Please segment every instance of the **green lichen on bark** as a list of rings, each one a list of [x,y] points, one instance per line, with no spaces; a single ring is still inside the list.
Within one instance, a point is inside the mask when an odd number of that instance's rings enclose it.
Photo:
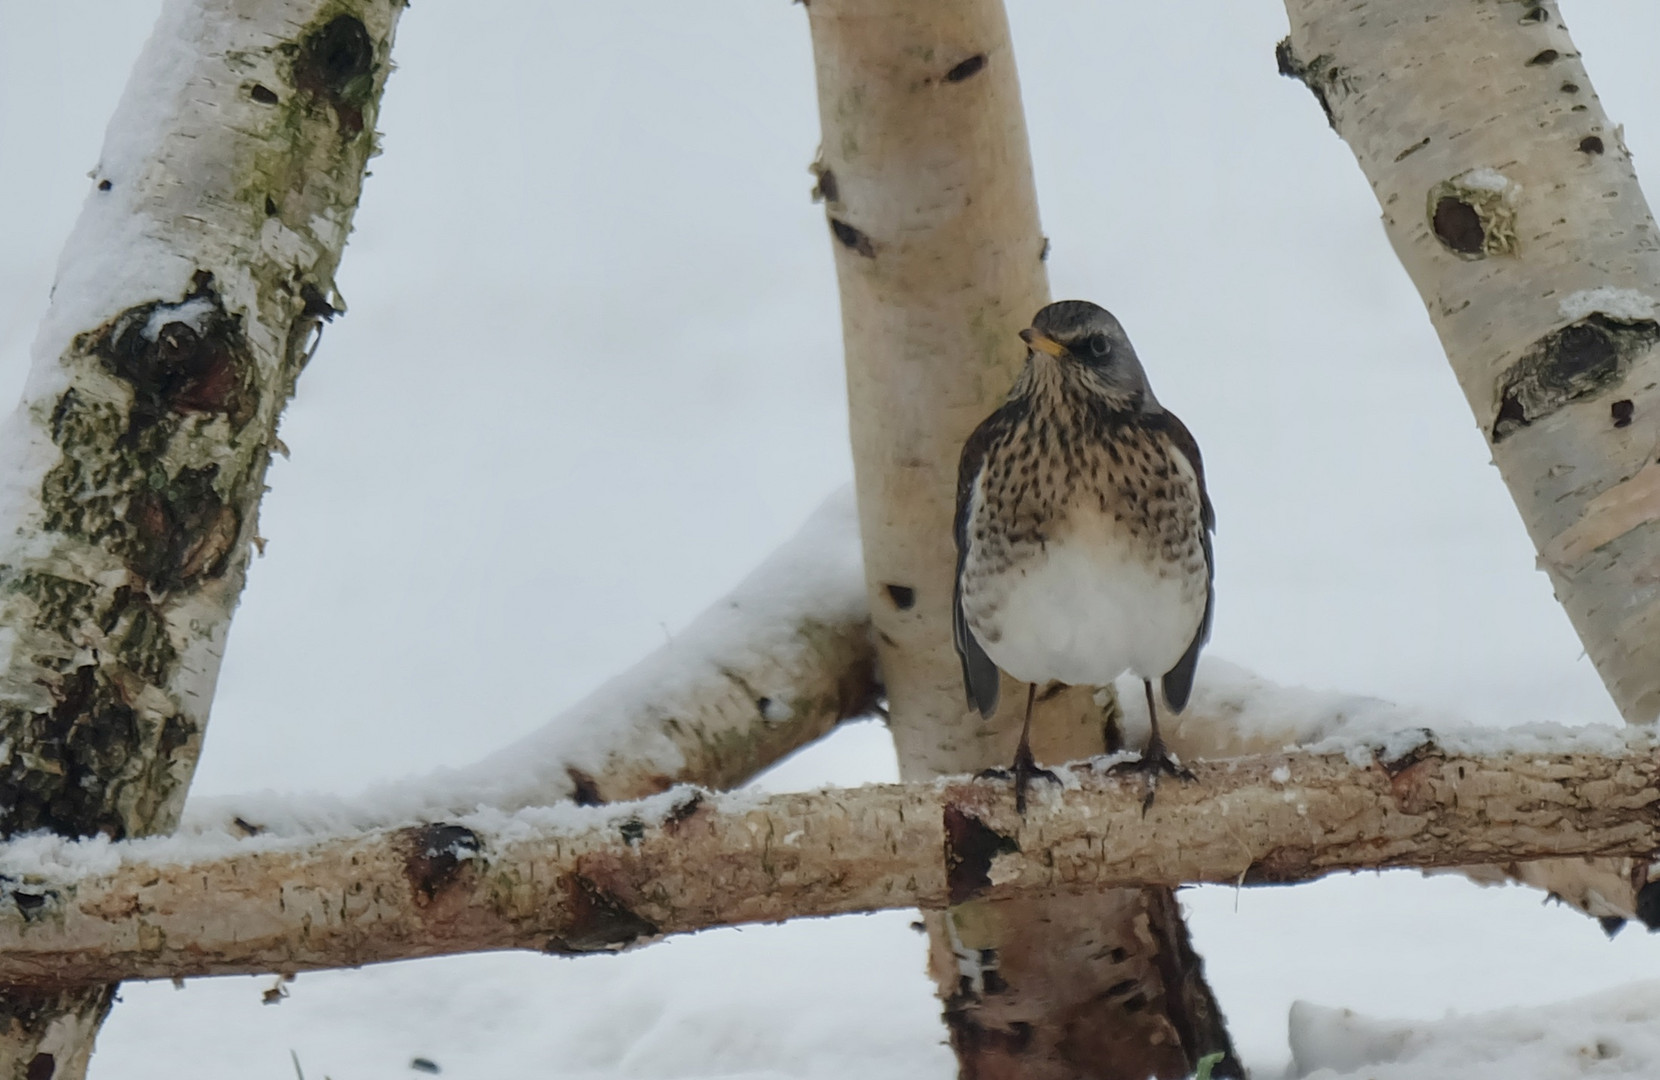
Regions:
[[[243,237],[224,246],[229,256],[205,256],[184,295],[139,298],[113,318],[78,335],[57,362],[68,377],[68,389],[31,405],[31,414],[58,454],[38,489],[37,542],[0,569],[0,621],[14,644],[0,711],[0,837],[43,828],[67,835],[129,836],[171,827],[199,750],[218,646],[244,574],[280,412],[315,344],[318,325],[336,313],[332,281],[373,144],[373,123],[386,73],[396,6],[332,1],[320,6],[292,40],[269,49],[227,53],[219,60],[250,75],[245,107],[271,119],[213,136],[231,160],[203,161],[205,177],[224,176],[201,191],[204,216],[239,207],[219,226]],[[271,217],[283,230],[273,242]]]

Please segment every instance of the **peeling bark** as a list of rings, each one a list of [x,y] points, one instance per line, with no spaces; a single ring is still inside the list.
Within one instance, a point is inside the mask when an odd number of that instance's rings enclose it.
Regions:
[[[128,837],[169,830],[176,822],[198,754],[232,610],[241,591],[278,419],[324,320],[335,314],[333,279],[372,146],[372,121],[389,64],[392,29],[402,5],[394,0],[176,0],[166,8],[114,118],[85,208],[63,256],[22,404],[0,434],[0,512],[9,527],[0,541],[0,836],[44,829],[68,836]],[[81,1076],[112,987],[47,999],[0,992],[0,1076],[38,1080]]]
[[[1019,896],[1060,895],[1066,912],[1121,911],[1120,895],[1148,896],[1143,918],[1129,925],[1101,920],[1086,934],[1093,949],[1154,951],[1179,968],[1188,949],[1177,913],[1156,907],[1171,885],[1198,882],[1281,885],[1343,871],[1647,853],[1660,845],[1660,745],[1650,733],[1581,731],[1550,739],[1489,732],[1467,739],[1416,730],[1374,745],[1195,764],[1193,781],[1168,783],[1144,815],[1141,777],[1110,774],[1091,761],[1062,769],[1063,788],[1040,783],[1023,818],[1006,781],[960,778],[759,798],[680,789],[637,803],[598,808],[554,807],[344,837],[289,839],[183,838],[119,842],[32,838],[0,846],[0,978],[49,996],[64,985],[113,979],[303,970],[463,952],[521,948],[568,954],[612,951],[707,927],[901,907],[998,909],[995,902]],[[1012,1068],[1036,1030],[986,1024],[975,1010],[953,1002],[950,1017],[988,1072]],[[1085,1011],[1063,1024],[1059,1051],[1081,1069],[1105,1056],[1150,1054]],[[1122,1012],[1158,1015],[1167,1055],[1213,1019],[1143,997],[1144,988],[1128,983],[1107,993]],[[1002,995],[1037,953],[1011,949],[1004,964],[978,968],[985,997]]]
[[[986,720],[967,706],[951,635],[952,535],[957,460],[965,437],[1003,399],[1024,356],[1016,334],[1048,299],[1044,255],[1013,53],[1000,0],[892,4],[869,0],[816,0],[806,8],[813,40],[822,133],[816,195],[824,201],[840,289],[852,439],[871,614],[902,776],[917,779],[1010,764],[1026,694],[1006,685],[1001,712]],[[1083,910],[1063,900],[973,901],[929,920],[932,968],[965,1077],[1185,1077],[1204,1053],[1227,1051],[1217,1077],[1242,1074],[1192,953],[1166,954],[1167,935],[1142,933],[1152,909],[1175,916],[1174,898],[1127,893]],[[1105,751],[1117,703],[1099,708],[1083,687],[1044,700],[1034,720],[1033,749],[1040,761],[1065,762]],[[1169,1023],[1173,1006],[1213,1020],[1201,1030]],[[1111,990],[1136,985],[1142,1008],[1126,1011]],[[1112,1031],[1111,1040],[1080,1042],[1067,1033]],[[1101,951],[1091,943],[1105,933],[1124,945]]]
[[[1281,69],[1309,84],[1378,196],[1387,233],[1424,303],[1561,602],[1621,712],[1630,722],[1650,722],[1660,715],[1660,578],[1654,571],[1660,509],[1654,460],[1660,436],[1660,242],[1619,129],[1605,114],[1554,0],[1449,4],[1431,0],[1287,0],[1291,36],[1280,46]]]

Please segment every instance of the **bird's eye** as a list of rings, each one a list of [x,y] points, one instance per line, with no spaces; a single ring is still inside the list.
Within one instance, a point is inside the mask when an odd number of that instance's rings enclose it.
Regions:
[[[1091,335],[1087,340],[1089,350],[1094,358],[1105,358],[1111,351],[1111,341],[1105,333],[1098,332]]]

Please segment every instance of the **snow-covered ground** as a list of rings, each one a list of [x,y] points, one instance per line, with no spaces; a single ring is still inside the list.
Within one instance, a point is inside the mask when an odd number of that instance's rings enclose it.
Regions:
[[[336,793],[477,758],[536,727],[673,634],[787,536],[848,473],[834,281],[821,210],[807,200],[817,127],[805,19],[797,6],[424,2],[405,15],[382,123],[384,141],[339,281],[351,314],[331,327],[282,429],[294,458],[275,463],[261,530],[271,541],[238,614],[196,792],[207,796],[266,788]],[[1282,682],[1340,688],[1492,723],[1617,721],[1534,559],[1411,287],[1393,259],[1362,176],[1304,88],[1275,75],[1272,48],[1285,29],[1278,3],[1011,0],[1056,294],[1106,302],[1126,324],[1161,396],[1199,435],[1218,512],[1219,608],[1213,652]],[[418,1057],[455,1076],[948,1078],[952,1071],[908,912],[706,934],[620,957],[474,956],[299,978],[279,1005],[261,1004],[269,978],[127,986],[100,1042],[96,1080],[217,1077],[408,1078]],[[1370,1022],[1299,1011],[1297,1061],[1324,1079],[1660,1075],[1659,987],[1617,988],[1660,973],[1660,942],[1633,928],[1608,942],[1594,923],[1524,891],[1390,873],[1277,890],[1184,892],[1197,939],[1246,1059],[1269,1078],[1291,1061],[1286,1021],[1296,998],[1396,1020]],[[156,0],[0,0],[0,397],[11,398],[110,111],[158,7]],[[1565,12],[1600,92],[1642,167],[1660,160],[1660,99],[1650,51],[1660,36],[1660,7],[1642,0],[1577,0]],[[774,789],[892,777],[894,766],[881,729],[861,723],[765,778]],[[1602,991],[1587,1003],[1483,1017],[1485,1010],[1542,1006]]]

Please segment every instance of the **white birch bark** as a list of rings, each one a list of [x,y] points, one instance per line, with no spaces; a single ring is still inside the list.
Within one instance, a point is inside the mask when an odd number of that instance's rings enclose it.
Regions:
[[[180,831],[239,831],[281,836],[405,825],[468,813],[482,806],[505,812],[566,800],[592,805],[638,798],[684,783],[717,789],[736,787],[800,747],[828,733],[839,721],[871,711],[878,695],[852,494],[850,489],[831,496],[792,539],[667,643],[535,732],[464,767],[373,788],[360,797],[247,795],[192,801]]]
[[[902,775],[917,779],[1011,763],[1026,690],[1005,679],[1002,709],[987,721],[967,706],[951,635],[954,499],[958,458],[964,438],[1006,395],[1024,355],[1016,334],[1049,298],[1025,126],[1006,18],[1000,0],[894,4],[873,0],[815,0],[806,7],[813,40],[822,132],[818,191],[826,205],[840,289],[853,447],[871,614]],[[1083,905],[1074,897],[963,905],[929,920],[933,971],[964,1075],[1038,1078],[1186,1076],[1204,1053],[1231,1048],[1171,893],[1119,892]],[[1042,762],[1065,762],[1102,752],[1116,706],[1096,708],[1087,689],[1076,689],[1043,702],[1033,725],[1033,751]],[[1215,1075],[1240,1075],[1231,1055]]]
[[[1630,722],[1650,723],[1660,712],[1660,577],[1653,571],[1660,544],[1660,466],[1653,464],[1660,441],[1660,338],[1660,242],[1619,128],[1606,117],[1554,0],[1460,4],[1287,0],[1291,34],[1281,48],[1281,68],[1308,83],[1374,188],[1390,240],[1418,290],[1561,602],[1623,716]],[[1518,875],[1605,919],[1641,915],[1660,921],[1660,896],[1641,901],[1648,871],[1627,862],[1599,862],[1523,868]]]
[[[1287,0],[1291,31],[1281,64],[1313,89],[1375,190],[1390,240],[1417,288],[1556,590],[1590,656],[1627,721],[1648,722],[1660,715],[1660,579],[1654,572],[1660,514],[1660,467],[1653,464],[1660,439],[1660,333],[1660,243],[1619,129],[1605,114],[1553,0],[1446,4],[1437,0]]]
[[[343,837],[294,839],[169,838],[123,842],[31,838],[0,846],[0,978],[34,984],[341,967],[418,956],[509,948],[574,953],[614,950],[712,926],[913,906],[935,910],[967,901],[1065,893],[1086,906],[1110,896],[1101,889],[1193,883],[1285,883],[1337,872],[1395,866],[1433,867],[1575,855],[1626,855],[1660,848],[1660,743],[1647,731],[1567,730],[1557,736],[1495,732],[1437,735],[1416,729],[1367,745],[1194,764],[1194,780],[1165,785],[1146,814],[1140,777],[1108,774],[1092,761],[1062,769],[1063,787],[1039,786],[1024,817],[1015,811],[1007,781],[964,778],[762,797],[681,788],[637,803],[598,808],[563,806]]]
[[[112,120],[85,207],[61,259],[52,299],[34,347],[24,400],[0,434],[0,682],[0,831],[124,837],[169,830],[177,820],[199,749],[231,615],[242,586],[278,418],[334,300],[333,276],[356,206],[400,3],[396,0],[173,0],[165,9]],[[12,986],[0,991],[0,1076],[41,1080],[82,1075],[111,987],[45,998]]]

